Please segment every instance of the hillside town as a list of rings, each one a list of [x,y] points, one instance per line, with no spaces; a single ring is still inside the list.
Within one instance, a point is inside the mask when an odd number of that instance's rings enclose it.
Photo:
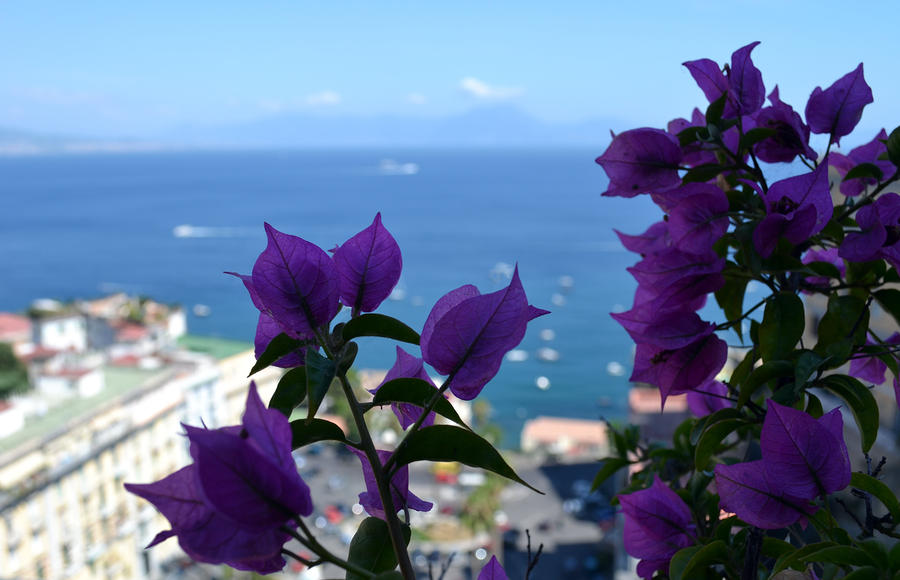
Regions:
[[[70,578],[74,579],[239,578],[244,573],[190,562],[173,539],[145,551],[156,533],[167,528],[167,521],[149,504],[124,491],[123,482],[155,482],[191,461],[181,423],[214,427],[239,423],[249,383],[247,375],[255,360],[251,343],[189,335],[184,308],[119,293],[93,300],[35,301],[25,313],[0,313],[0,345],[15,356],[0,373],[0,507],[0,578]],[[411,555],[420,577],[474,578],[489,554],[501,555],[511,575],[527,566],[529,541],[533,552],[542,544],[542,567],[565,570],[572,579],[610,578],[631,568],[618,544],[612,482],[599,491],[590,491],[598,460],[609,450],[604,422],[540,416],[526,423],[520,438],[521,453],[510,451],[509,459],[524,478],[546,493],[542,496],[469,467],[452,464],[413,464],[410,487],[436,505],[430,512],[415,515]],[[341,554],[365,515],[356,497],[361,490],[360,462],[342,447],[317,443],[294,452],[299,470],[312,489],[316,508],[310,523],[321,531],[323,544]],[[298,564],[287,567],[280,577],[313,579],[333,577],[342,571],[325,565],[307,569]],[[402,432],[389,414],[381,414],[387,421],[373,422],[372,430],[380,445],[391,446]],[[271,367],[253,375],[263,398],[268,400],[282,372]],[[476,427],[490,420],[464,401],[450,400],[463,419]],[[360,370],[355,377],[360,393],[379,385],[386,371]],[[347,431],[348,419],[337,404],[325,402],[326,416]]]

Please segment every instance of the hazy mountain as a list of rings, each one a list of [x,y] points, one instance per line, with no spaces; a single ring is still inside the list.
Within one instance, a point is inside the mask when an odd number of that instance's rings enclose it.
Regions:
[[[475,108],[462,114],[440,117],[415,117],[391,115],[371,116],[330,116],[294,113],[284,113],[238,124],[181,126],[149,138],[128,138],[116,139],[46,135],[11,129],[0,128],[0,154],[56,153],[106,151],[140,151],[209,148],[283,148],[404,146],[427,147],[529,147],[586,146],[601,147],[609,142],[610,127],[621,128],[616,121],[600,119],[585,122],[564,124],[545,123],[510,105],[496,105]]]

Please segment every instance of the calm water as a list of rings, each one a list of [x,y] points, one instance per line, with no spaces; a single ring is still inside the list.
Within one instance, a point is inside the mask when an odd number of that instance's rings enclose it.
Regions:
[[[498,263],[517,264],[530,302],[554,313],[533,322],[521,347],[532,355],[525,362],[508,362],[484,393],[494,407],[495,418],[515,440],[523,419],[541,414],[591,418],[621,416],[625,410],[626,377],[608,375],[606,365],[614,360],[628,367],[631,347],[626,335],[606,313],[620,305],[630,305],[634,283],[625,270],[636,258],[621,250],[611,228],[637,234],[658,217],[658,211],[646,199],[626,200],[601,198],[607,180],[592,158],[601,151],[366,151],[198,153],[82,156],[0,159],[0,260],[6,272],[0,291],[0,310],[22,311],[36,297],[91,297],[122,290],[191,306],[204,303],[212,309],[209,318],[189,317],[190,332],[251,341],[257,316],[240,282],[221,273],[227,269],[247,273],[265,244],[263,221],[329,249],[369,224],[378,210],[403,250],[405,300],[387,302],[382,310],[420,329],[433,302],[445,292],[468,282],[491,292],[507,282],[491,275]],[[362,343],[359,366],[387,368],[393,363],[393,345],[372,340]],[[379,170],[383,158],[419,165],[415,175],[385,175]],[[540,362],[533,354],[543,345],[559,351],[557,363]],[[194,226],[190,237],[175,237],[173,229],[184,224]],[[571,276],[575,285],[565,293],[558,282],[561,276]],[[548,377],[550,388],[543,392],[534,385],[538,376]],[[556,337],[546,342],[539,333],[552,328]],[[565,304],[553,304],[553,294],[563,296]]]

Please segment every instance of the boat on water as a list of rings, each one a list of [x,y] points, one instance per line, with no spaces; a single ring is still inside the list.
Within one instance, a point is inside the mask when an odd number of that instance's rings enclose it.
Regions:
[[[626,371],[625,367],[620,363],[616,361],[612,361],[607,364],[606,369],[608,374],[612,376],[623,376]]]
[[[211,309],[208,305],[202,304],[195,304],[192,309],[193,314],[198,317],[208,317],[211,313]]]
[[[541,375],[543,376],[538,376],[535,380],[535,384],[539,390],[545,391],[550,388],[551,384],[548,377]]]
[[[505,357],[507,361],[512,362],[523,362],[529,358],[528,352],[522,349],[513,349],[506,353]]]
[[[409,162],[405,163],[399,163],[392,159],[381,159],[379,166],[379,173],[382,175],[414,175],[419,172],[419,168],[418,164]]]
[[[560,353],[555,349],[547,347],[543,347],[538,349],[536,354],[537,358],[543,361],[548,362],[557,362],[560,357]]]

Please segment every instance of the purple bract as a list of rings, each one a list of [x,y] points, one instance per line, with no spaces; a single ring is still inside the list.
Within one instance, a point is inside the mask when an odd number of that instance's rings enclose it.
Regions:
[[[609,178],[609,189],[602,195],[609,196],[633,197],[639,194],[654,191],[662,191],[676,186],[681,182],[677,171],[683,155],[676,138],[661,130],[649,128],[641,128],[624,132],[616,136],[605,152],[595,161],[603,167]]]
[[[817,134],[830,134],[835,144],[839,144],[841,137],[850,134],[860,121],[864,107],[874,101],[871,89],[864,79],[862,62],[857,68],[839,79],[825,90],[818,87],[814,89],[807,103],[805,113],[807,122],[811,131]]]
[[[409,467],[405,465],[397,469],[390,482],[392,503],[397,511],[408,509],[419,511],[429,511],[434,505],[430,502],[424,501],[409,491]],[[361,451],[354,448],[349,448],[361,461],[366,491],[359,494],[359,502],[368,514],[385,520],[385,511],[379,494],[376,480],[371,466],[365,454]],[[380,461],[384,464],[391,457],[392,452],[384,450],[377,450]]]
[[[399,279],[402,268],[402,259],[400,249],[394,238],[384,227],[381,222],[381,215],[379,212],[370,226],[354,236],[334,251],[334,262],[340,277],[340,298],[342,303],[352,308],[354,312],[370,312],[375,310],[390,294]]]

